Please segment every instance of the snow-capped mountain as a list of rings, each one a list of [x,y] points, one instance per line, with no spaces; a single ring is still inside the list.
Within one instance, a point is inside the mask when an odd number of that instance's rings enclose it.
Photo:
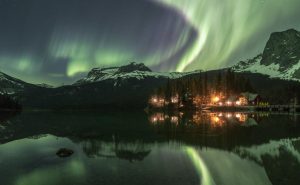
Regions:
[[[119,67],[99,68],[95,68],[90,71],[86,77],[76,82],[74,85],[79,85],[89,83],[98,82],[106,80],[112,80],[117,81],[129,79],[133,79],[142,80],[148,78],[157,78],[157,79],[161,78],[168,79],[166,78],[173,79],[174,79],[182,77],[186,75],[193,74],[198,72],[200,71],[194,71],[185,73],[173,72],[168,73],[156,72],[151,71],[151,70],[142,63],[137,63],[133,62],[129,64]]]
[[[19,79],[12,77],[4,73],[0,72],[0,95],[8,95],[15,98],[18,97],[23,97],[24,94],[29,94],[34,91],[37,90],[45,89],[45,87],[28,83]]]
[[[262,54],[261,54],[254,58],[246,61],[242,61],[231,68],[237,72],[245,72],[258,73],[267,75],[271,78],[277,78],[281,79],[288,80],[300,81],[300,32],[292,29],[286,31],[273,33],[271,35]]]
[[[150,96],[152,96],[154,90],[166,85],[169,79],[186,78],[193,79],[200,77],[202,71],[195,71],[182,73],[176,72],[153,72],[143,64],[131,63],[130,64],[118,67],[100,68],[95,68],[90,71],[85,78],[79,80],[72,85],[68,85],[59,87],[51,87],[43,84],[37,85],[31,84],[9,76],[0,72],[0,93],[4,94],[8,94],[17,99],[22,106],[26,108],[53,109],[88,109],[127,108],[144,108],[147,104]],[[247,61],[241,62],[233,67],[233,70],[241,73],[239,75],[249,80],[255,90],[263,97],[267,97],[273,101],[282,101],[286,102],[290,97],[289,93],[286,93],[286,89],[293,87],[295,92],[300,92],[299,85],[296,81],[300,81],[300,33],[294,30],[289,30],[284,32],[272,34],[263,53],[252,59]],[[209,83],[213,83],[220,73],[226,73],[227,69],[207,71],[205,74]],[[281,98],[273,97],[273,91],[281,92]]]
[[[23,88],[25,83],[26,82],[24,82],[20,80],[7,75],[1,72],[0,73],[0,79],[1,87],[11,88],[15,87],[14,88],[18,87],[19,88]]]
[[[14,94],[15,92],[23,90],[27,83],[20,80],[12,77],[1,72],[0,73],[0,94]]]

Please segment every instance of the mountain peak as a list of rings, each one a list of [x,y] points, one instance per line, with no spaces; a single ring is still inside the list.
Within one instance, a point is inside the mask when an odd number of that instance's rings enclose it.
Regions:
[[[119,67],[119,72],[124,72],[126,73],[136,71],[146,71],[151,72],[151,70],[146,66],[142,63],[130,62],[132,63],[130,63],[127,65],[126,65]]]
[[[267,65],[274,64],[279,64],[280,68],[279,70],[283,71],[284,70],[296,64],[297,64],[300,59],[300,32],[294,29],[290,29],[285,31],[272,33],[269,40],[268,41],[264,50],[261,62],[261,64]]]
[[[75,83],[75,84],[79,84],[100,81],[108,79],[122,79],[135,77],[138,78],[143,78],[153,73],[152,72],[147,66],[146,66],[142,63],[131,62],[129,64],[118,67],[95,68],[94,68],[88,73],[87,77],[80,80]]]
[[[291,80],[300,81],[300,32],[294,29],[290,29],[282,32],[276,32],[272,33],[267,43],[262,55],[260,55],[250,60],[240,62],[234,66],[233,65],[233,69],[237,72],[243,72],[247,71],[249,72],[265,74],[273,78],[278,78],[287,80]]]
[[[277,32],[275,32],[271,33],[271,37],[277,36],[280,35],[291,35],[295,34],[293,35],[298,34],[300,33],[295,29],[292,28],[285,31]]]
[[[128,64],[123,66],[118,67],[100,68],[95,68],[90,71],[86,77],[77,81],[74,85],[78,85],[109,80],[115,81],[114,85],[118,85],[119,87],[122,82],[122,81],[133,80],[154,79],[163,79],[165,80],[170,79],[174,79],[179,78],[186,75],[197,73],[199,73],[199,69],[198,71],[194,71],[182,73],[176,72],[154,72],[149,69],[149,68],[142,63],[138,63],[132,62]]]

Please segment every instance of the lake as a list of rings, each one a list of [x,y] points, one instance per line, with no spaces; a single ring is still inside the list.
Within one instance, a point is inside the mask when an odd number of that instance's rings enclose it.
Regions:
[[[3,113],[0,117],[0,185],[95,185],[99,184],[120,185],[149,185],[237,185],[295,185],[300,183],[300,117],[296,115],[284,115],[264,113],[186,112],[165,113],[161,112],[63,112],[26,112],[10,117]],[[66,148],[74,151],[72,156],[61,158],[55,154],[60,148]]]

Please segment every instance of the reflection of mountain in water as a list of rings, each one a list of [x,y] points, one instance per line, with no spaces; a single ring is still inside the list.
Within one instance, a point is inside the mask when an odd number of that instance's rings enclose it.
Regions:
[[[138,142],[130,143],[122,143],[117,141],[111,142],[104,142],[97,140],[84,140],[79,143],[82,147],[83,151],[88,157],[93,158],[97,157],[112,158],[117,158],[127,160],[131,162],[137,161],[141,161],[146,157],[148,156],[151,151],[151,147],[147,147],[146,144]]]
[[[260,144],[265,143],[272,139],[275,140],[290,137],[300,137],[300,126],[297,122],[297,116],[293,115],[279,115],[260,113],[229,113],[231,112],[223,113],[199,113],[201,112],[175,113],[170,114],[159,112],[149,114],[149,120],[153,125],[155,132],[165,136],[169,140],[183,141],[190,144],[231,150],[238,146],[250,146],[254,144]]]
[[[218,184],[226,180],[228,175],[235,177],[236,171],[240,171],[239,175],[248,175],[246,179],[251,180],[253,174],[257,175],[257,182],[261,181],[261,174],[266,181],[271,180],[273,184],[297,184],[297,176],[300,169],[300,126],[295,115],[275,115],[248,113],[199,113],[195,112],[185,113],[153,113],[148,115],[142,112],[121,113],[77,112],[25,112],[17,116],[9,119],[1,120],[0,137],[0,143],[8,143],[1,146],[8,146],[12,143],[18,146],[23,141],[30,146],[34,143],[39,143],[36,148],[37,156],[42,156],[40,152],[46,152],[40,148],[52,146],[54,157],[57,146],[61,147],[61,143],[75,149],[75,159],[85,160],[93,163],[99,161],[107,163],[102,173],[106,171],[108,166],[115,162],[116,166],[128,164],[128,162],[143,161],[139,163],[130,164],[131,169],[136,175],[136,167],[140,165],[140,169],[144,169],[145,162],[153,169],[150,164],[154,161],[165,160],[181,162],[172,157],[179,155],[182,150],[182,146],[192,148],[195,154],[199,153],[198,159],[202,159],[215,179],[219,179]],[[25,152],[21,153],[31,156],[32,147],[27,147],[24,143]],[[29,137],[36,140],[27,141],[29,139],[9,143],[8,142]],[[236,168],[230,173],[224,173],[225,169]],[[51,145],[40,141],[51,141],[57,144]],[[56,143],[56,137],[52,136],[57,136],[60,141]],[[105,163],[100,163],[97,168]],[[150,172],[156,173],[156,169]],[[230,182],[236,182],[232,178]],[[201,150],[202,146],[206,150]],[[36,160],[33,156],[32,161]]]
[[[260,144],[269,142],[269,140],[278,140],[284,138],[291,137],[295,138],[300,136],[300,126],[295,118],[287,115],[277,115],[230,113],[208,113],[204,114],[192,113],[165,114],[161,113],[157,113],[148,115],[142,112],[128,113],[120,112],[110,113],[88,112],[62,112],[58,113],[52,112],[25,112],[9,120],[9,124],[4,124],[5,129],[0,129],[0,143],[5,143],[13,140],[37,136],[45,134],[49,134],[62,137],[67,137],[77,142],[91,140],[106,142],[130,143],[138,141],[142,143],[148,143],[170,141],[178,141],[197,146],[220,148],[220,149],[231,150],[238,146],[250,146],[254,144]]]
[[[295,139],[284,139],[277,141],[270,141],[269,143],[257,146],[247,147],[239,147],[234,151],[241,156],[255,161],[264,167],[273,185],[298,185],[299,183],[298,179],[300,168],[300,138]]]

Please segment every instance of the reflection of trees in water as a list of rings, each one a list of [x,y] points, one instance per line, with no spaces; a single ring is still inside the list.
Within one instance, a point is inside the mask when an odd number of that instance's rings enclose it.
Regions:
[[[0,127],[4,127],[10,124],[10,123],[9,119],[17,115],[19,112],[11,111],[4,111],[0,110]]]
[[[20,112],[8,111],[1,111],[0,109],[0,144],[2,139],[3,140],[4,140],[12,136],[14,132],[13,130],[6,129],[8,128],[12,125],[12,121],[11,123],[10,118],[11,118],[18,114]]]
[[[136,161],[141,161],[150,154],[151,151],[149,146],[147,146],[142,142],[125,143],[116,141],[106,142],[99,140],[85,140],[80,142],[80,146],[81,145],[84,152],[88,157],[93,158],[97,157],[112,158],[117,158],[127,160],[131,162]]]
[[[150,121],[157,133],[165,136],[170,140],[175,140],[182,141],[196,145],[220,148],[228,150],[242,157],[256,162],[264,168],[272,184],[279,185],[298,185],[300,181],[299,173],[300,169],[300,127],[297,115],[271,115],[264,113],[260,113],[256,114],[250,113],[245,114],[241,113],[187,113],[183,114],[177,113],[173,113],[169,114],[165,113],[155,113],[150,116]],[[281,139],[283,138],[299,138],[297,139]],[[175,116],[177,119],[169,119]]]
[[[175,124],[176,126],[180,125],[201,124],[207,124],[211,126],[212,127],[221,127],[226,125],[224,124],[238,124],[246,126],[249,124],[252,125],[256,125],[259,120],[264,117],[268,117],[268,114],[260,114],[260,115],[252,113],[234,112],[236,113],[228,112],[212,112],[208,113],[195,111],[196,112],[176,112],[172,113],[156,112],[149,115],[149,121],[155,125],[157,124],[169,122]]]
[[[271,139],[280,139],[288,137],[296,137],[300,136],[300,125],[291,118],[295,116],[283,115],[270,115],[267,113],[249,113],[211,112],[207,113],[195,112],[187,112],[183,113],[177,112],[168,113],[161,112],[149,114],[149,121],[156,133],[164,137],[168,140],[173,140],[195,145],[206,147],[212,147],[230,150],[234,149],[237,146],[242,146],[240,145],[249,146],[255,144],[259,144],[267,142]]]
[[[149,121],[146,113],[123,113],[118,114],[80,113],[62,112],[58,113],[48,112],[27,112],[20,115],[9,120],[10,124],[8,124],[4,130],[0,130],[0,143],[5,143],[13,140],[38,136],[42,134],[49,134],[60,137],[66,137],[77,143],[84,141],[89,141],[89,146],[85,150],[91,155],[96,153],[102,147],[100,141],[104,143],[120,143],[118,147],[113,146],[119,151],[127,151],[127,148],[119,148],[126,143],[133,143],[137,140],[149,144],[157,142],[167,142],[172,141],[189,144],[194,146],[219,148],[225,150],[231,150],[238,146],[247,146],[265,143],[271,140],[278,140],[283,138],[300,136],[300,125],[295,121],[295,116],[279,115],[270,115],[262,113],[256,114],[248,114],[248,119],[258,124],[250,124],[246,122],[242,122],[237,118],[244,119],[242,115],[230,113],[212,113],[188,112],[154,113],[149,115]],[[145,150],[128,150],[134,153],[150,151],[146,148]],[[152,122],[153,118],[152,116],[156,116],[156,122]],[[112,135],[119,136],[112,140]],[[218,122],[220,124],[212,124],[212,121]],[[115,149],[112,156],[116,157]]]

